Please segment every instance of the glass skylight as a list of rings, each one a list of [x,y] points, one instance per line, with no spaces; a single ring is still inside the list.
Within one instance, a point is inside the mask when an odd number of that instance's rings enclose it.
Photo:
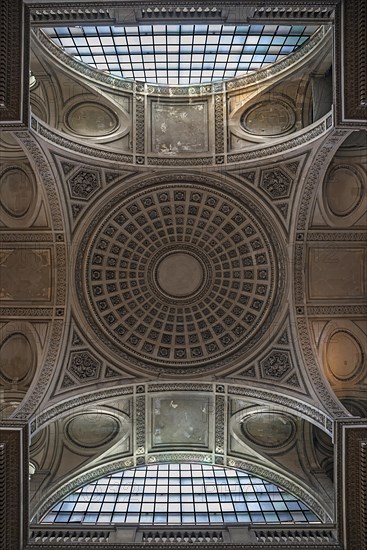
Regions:
[[[43,519],[41,523],[71,523],[78,524],[91,523],[104,524],[108,523],[179,524],[266,523],[321,523],[316,515],[298,499],[278,486],[243,471],[197,464],[161,464],[156,466],[140,467],[106,476],[84,486],[68,496],[56,505]]]
[[[306,42],[311,34],[316,30],[317,26],[257,25],[227,25],[215,24],[175,25],[144,25],[128,27],[100,26],[43,28],[44,32],[67,53],[96,68],[120,77],[160,84],[191,84],[231,78],[237,75],[259,69],[280,59],[289,54]]]

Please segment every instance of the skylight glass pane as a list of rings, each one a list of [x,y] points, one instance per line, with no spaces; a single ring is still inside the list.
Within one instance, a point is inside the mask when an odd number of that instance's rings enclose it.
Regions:
[[[226,79],[261,68],[282,58],[302,45],[317,28],[313,26],[261,25],[186,25],[144,25],[132,27],[103,26],[93,27],[72,27],[44,28],[45,33],[59,46],[63,47],[67,53],[94,67],[97,62],[99,68],[116,76],[169,84],[185,84],[207,82],[219,78]],[[210,60],[214,72],[203,71],[203,66],[190,67],[192,62],[206,63]],[[237,59],[228,59],[231,53],[237,53]],[[187,74],[182,71],[188,68],[197,69]],[[145,63],[153,63],[153,66],[146,67]],[[147,74],[148,69],[158,71]],[[172,53],[176,55],[175,59],[171,58]],[[143,69],[138,63],[143,63]],[[190,66],[184,65],[187,61]]]
[[[253,522],[268,523],[321,523],[315,514],[302,502],[288,492],[273,484],[242,471],[197,464],[171,464],[144,467],[128,470],[104,477],[77,490],[58,503],[43,519],[40,523],[103,523],[188,524],[249,523]]]

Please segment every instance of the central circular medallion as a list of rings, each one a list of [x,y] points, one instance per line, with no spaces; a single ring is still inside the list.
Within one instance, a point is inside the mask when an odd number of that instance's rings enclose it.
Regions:
[[[202,285],[204,276],[203,269],[199,260],[192,255],[187,253],[177,252],[168,255],[160,261],[156,269],[156,274],[157,282],[162,291],[170,296],[177,298],[186,297],[191,295],[197,291]]]
[[[161,181],[158,177],[150,179],[143,188],[139,186],[122,191],[99,208],[81,238],[75,270],[78,275],[76,289],[83,313],[99,341],[117,356],[142,368],[180,372],[180,367],[207,370],[224,364],[253,347],[274,317],[282,297],[284,276],[278,276],[277,265],[282,270],[282,261],[274,262],[274,247],[279,248],[274,232],[268,231],[269,221],[263,222],[261,213],[249,199],[245,201],[222,182],[217,186],[212,179],[207,183],[185,180],[177,175],[178,183]]]

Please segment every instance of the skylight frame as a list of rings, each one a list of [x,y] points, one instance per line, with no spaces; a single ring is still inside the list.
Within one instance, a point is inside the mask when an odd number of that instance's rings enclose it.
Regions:
[[[224,80],[249,73],[278,61],[304,44],[318,27],[314,25],[240,25],[202,24],[143,25],[132,27],[112,26],[52,27],[42,29],[53,41],[67,53],[97,69],[119,77],[156,84],[171,85],[192,85]],[[168,45],[174,36],[179,43]],[[190,35],[191,27],[195,32]]]
[[[265,524],[320,524],[321,522],[308,506],[287,491],[272,483],[240,470],[207,465],[182,463],[183,464],[161,464],[134,468],[102,477],[76,490],[54,506],[41,522],[43,524],[54,524],[67,523],[71,525],[110,524],[128,523],[146,525],[217,525],[258,523]]]

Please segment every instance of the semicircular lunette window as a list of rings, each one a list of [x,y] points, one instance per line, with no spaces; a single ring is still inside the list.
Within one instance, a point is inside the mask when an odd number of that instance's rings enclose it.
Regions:
[[[133,523],[146,524],[208,524],[249,523],[321,523],[319,519],[308,507],[293,495],[274,484],[240,470],[197,464],[163,464],[151,466],[134,468],[106,476],[86,485],[72,493],[52,508],[40,523],[67,523],[82,524],[86,523],[109,524]]]
[[[145,25],[125,27],[110,26],[70,27],[44,28],[44,32],[67,53],[97,69],[108,72],[116,76],[155,83],[176,85],[201,83],[231,78],[237,75],[253,71],[280,60],[305,43],[317,28],[316,26],[264,25],[225,25],[215,24],[175,25]]]

